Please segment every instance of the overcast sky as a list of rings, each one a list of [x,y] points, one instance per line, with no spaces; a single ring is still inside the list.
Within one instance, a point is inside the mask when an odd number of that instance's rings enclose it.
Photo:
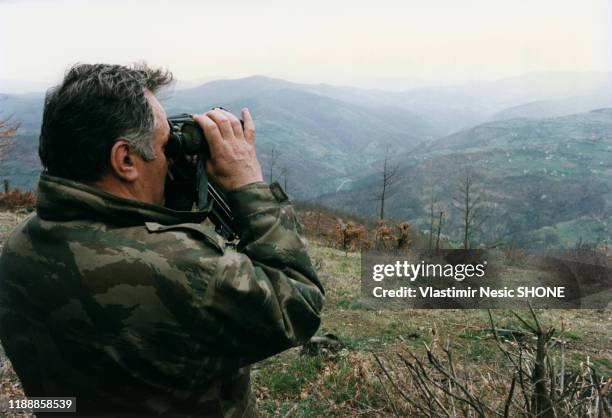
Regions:
[[[377,79],[403,79],[435,83],[503,78],[528,72],[553,71],[612,71],[612,0],[386,0],[370,1],[348,0],[268,0],[168,1],[154,0],[22,1],[0,0],[0,79],[57,81],[68,66],[77,62],[129,63],[145,59],[150,65],[167,67],[180,79],[234,78],[260,74],[296,81],[370,85]]]

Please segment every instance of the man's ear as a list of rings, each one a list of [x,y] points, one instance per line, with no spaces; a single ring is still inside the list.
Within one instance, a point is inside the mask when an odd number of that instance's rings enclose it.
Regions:
[[[110,153],[110,165],[113,172],[116,176],[127,182],[132,182],[139,178],[139,174],[137,164],[135,164],[135,155],[132,148],[128,142],[124,140],[118,140],[113,146]]]

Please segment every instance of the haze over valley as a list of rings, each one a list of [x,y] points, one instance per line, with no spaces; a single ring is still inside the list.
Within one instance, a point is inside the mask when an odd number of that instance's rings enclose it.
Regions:
[[[265,177],[284,184],[295,199],[317,202],[368,217],[378,215],[380,203],[375,197],[379,192],[383,160],[388,152],[390,166],[397,167],[399,178],[386,199],[386,217],[408,221],[425,230],[429,229],[432,192],[435,200],[435,211],[445,211],[445,233],[452,236],[459,234],[460,220],[455,208],[460,180],[469,173],[483,197],[483,209],[491,220],[484,222],[480,238],[484,242],[507,239],[528,243],[561,245],[579,240],[610,239],[612,196],[612,95],[605,94],[612,86],[610,73],[562,73],[532,74],[495,81],[452,86],[422,88],[403,91],[386,91],[325,84],[304,84],[258,76],[240,79],[211,81],[195,87],[183,82],[159,94],[168,114],[202,112],[216,105],[236,111],[245,106],[250,108],[256,122],[258,151]],[[37,154],[37,145],[44,93],[36,92],[25,94],[0,94],[0,108],[3,115],[20,124],[13,143],[0,167],[0,178],[7,178],[14,187],[34,189],[40,170]]]

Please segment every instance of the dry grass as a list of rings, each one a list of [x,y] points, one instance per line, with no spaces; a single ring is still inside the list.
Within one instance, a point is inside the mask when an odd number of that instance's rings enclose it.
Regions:
[[[27,215],[22,212],[18,212],[0,211],[0,249],[2,248],[3,244],[8,237],[13,228],[24,219]]]
[[[472,385],[486,389],[483,376],[503,369],[503,357],[490,333],[487,311],[481,310],[372,310],[360,302],[360,253],[346,252],[311,242],[310,254],[319,271],[326,290],[326,305],[319,334],[331,333],[339,337],[348,347],[338,353],[310,356],[301,355],[299,349],[292,349],[255,365],[253,374],[254,388],[261,415],[265,417],[291,416],[302,417],[345,417],[349,416],[384,417],[393,416],[396,412],[401,416],[419,416],[418,412],[390,386],[375,359],[374,354],[382,358],[397,358],[397,353],[413,352],[418,356],[426,355],[425,344],[431,346],[434,341],[451,341],[460,370],[477,370]],[[539,310],[541,322],[555,325],[563,323],[566,331],[566,370],[577,373],[588,355],[591,366],[602,376],[612,376],[612,312],[608,310]],[[20,387],[6,359],[0,353],[0,389],[3,394],[20,395]],[[11,228],[26,216],[0,212],[0,241],[4,240]],[[499,310],[494,313],[500,328],[520,330],[522,325],[507,311]],[[503,394],[495,394],[500,400]]]

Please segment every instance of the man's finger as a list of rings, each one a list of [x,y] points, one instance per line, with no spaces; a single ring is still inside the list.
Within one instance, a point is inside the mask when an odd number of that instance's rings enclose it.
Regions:
[[[248,108],[244,107],[241,111],[242,120],[244,121],[244,133],[246,141],[254,145],[255,139],[255,126],[252,118],[248,109]]]
[[[221,153],[223,145],[223,139],[217,124],[209,117],[205,114],[201,114],[199,115],[194,115],[193,117],[195,121],[199,124],[203,131],[210,150],[211,156],[222,154]]]
[[[229,120],[232,127],[232,129],[236,138],[241,138],[244,136],[243,131],[243,129],[239,119],[233,114],[229,111],[225,109],[221,108],[219,108]]]
[[[206,113],[207,116],[216,123],[223,139],[226,140],[231,140],[235,138],[234,132],[229,118],[228,118],[223,110],[219,109],[214,109]]]

